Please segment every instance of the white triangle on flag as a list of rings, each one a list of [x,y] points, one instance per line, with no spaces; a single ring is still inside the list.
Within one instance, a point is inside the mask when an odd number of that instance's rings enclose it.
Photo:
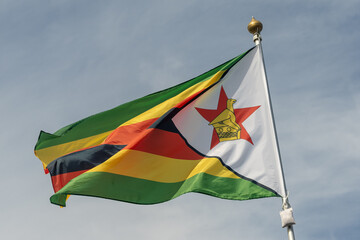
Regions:
[[[280,161],[278,151],[268,95],[266,77],[261,53],[261,49],[257,46],[232,67],[218,83],[180,111],[177,115],[173,117],[173,122],[183,136],[192,147],[201,153],[207,156],[214,156],[218,157],[230,168],[238,175],[254,181],[264,186],[273,190],[281,196],[286,196],[285,191]],[[223,88],[228,98],[237,100],[233,105],[233,109],[239,109],[260,106],[257,110],[252,113],[242,124],[250,136],[253,143],[241,138],[234,140],[220,142],[211,149],[211,143],[214,127],[200,114],[196,108],[207,109],[216,109],[218,105],[221,88]]]

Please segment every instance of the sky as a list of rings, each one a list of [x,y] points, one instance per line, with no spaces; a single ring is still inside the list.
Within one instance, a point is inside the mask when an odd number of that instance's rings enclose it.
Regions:
[[[286,229],[282,229],[280,220],[281,198],[271,198],[243,201],[226,200],[195,193],[186,194],[171,201],[160,204],[145,206],[97,198],[70,196],[66,209],[50,204],[49,199],[53,192],[49,175],[44,174],[41,163],[32,153],[40,130],[52,133],[64,126],[96,113],[109,109],[126,102],[186,81],[242,53],[255,45],[246,28],[252,15],[263,23],[262,44],[286,182],[295,219],[294,231],[297,239],[357,239],[360,234],[360,173],[359,145],[360,127],[360,73],[359,46],[360,2],[356,0],[271,1],[159,0],[140,1],[134,0],[75,1],[65,0],[0,0],[0,141],[1,151],[0,186],[1,190],[0,231],[1,239],[150,239],[164,240],[203,239],[287,239]]]

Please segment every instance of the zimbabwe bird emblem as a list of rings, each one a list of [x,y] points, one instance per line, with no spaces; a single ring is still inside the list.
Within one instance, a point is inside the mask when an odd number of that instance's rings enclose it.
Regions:
[[[236,103],[236,99],[228,98],[222,85],[221,87],[217,109],[206,109],[195,107],[197,111],[202,117],[208,121],[208,125],[212,125],[214,129],[212,137],[210,149],[214,147],[220,142],[243,139],[248,141],[249,143],[253,144],[252,140],[249,134],[243,125],[243,122],[259,108],[260,106],[241,108],[234,109],[234,103]]]
[[[233,104],[237,101],[234,99],[228,99],[226,105],[226,109],[225,109],[213,120],[208,124],[213,126],[219,138],[220,142],[224,141],[240,139],[241,128],[240,126],[236,121],[236,117],[234,113]]]

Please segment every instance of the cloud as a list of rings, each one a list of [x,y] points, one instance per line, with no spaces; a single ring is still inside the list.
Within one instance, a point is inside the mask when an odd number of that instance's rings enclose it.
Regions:
[[[1,117],[0,138],[2,161],[0,172],[3,210],[0,219],[1,232],[5,239],[43,239],[46,235],[56,239],[64,238],[111,239],[115,238],[140,239],[264,239],[286,239],[286,230],[280,228],[279,212],[282,202],[277,198],[238,202],[218,199],[198,194],[188,194],[161,205],[142,206],[101,199],[71,196],[67,208],[61,209],[50,204],[48,200],[52,192],[49,176],[43,174],[40,163],[32,153],[40,129],[51,132],[85,117],[192,78],[220,64],[253,46],[246,26],[252,15],[263,22],[263,48],[287,184],[297,223],[294,234],[300,239],[355,239],[359,234],[359,208],[357,202],[360,190],[356,183],[360,180],[357,145],[360,129],[356,120],[360,118],[359,51],[357,47],[359,15],[359,1],[315,1],[274,1],[265,3],[234,1],[103,1],[2,1],[0,11],[0,26],[2,30],[0,41],[0,107]]]

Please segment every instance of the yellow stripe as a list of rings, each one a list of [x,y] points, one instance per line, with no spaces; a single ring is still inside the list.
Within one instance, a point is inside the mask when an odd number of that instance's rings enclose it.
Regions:
[[[230,178],[240,178],[221,164],[220,159],[214,158],[205,158],[201,160],[185,160],[170,158],[148,153],[127,149],[119,152],[105,162],[90,170],[87,172],[107,172],[132,177],[154,181],[168,183],[178,182],[183,181],[196,175],[196,174],[204,172],[214,176]]]
[[[177,95],[148,110],[124,123],[121,126],[131,125],[132,124],[151,119],[160,117],[180,102],[193,94],[202,90],[208,87],[218,81],[224,73],[226,71],[219,71],[207,80],[194,85],[195,86],[190,87]],[[35,155],[42,161],[45,167],[51,162],[57,158],[77,150],[97,145],[102,143],[106,138],[113,130],[107,132],[85,138],[66,143],[53,146],[35,151]]]
[[[179,94],[165,101],[129,120],[120,126],[124,126],[151,119],[160,117],[172,108],[177,104],[183,100],[200,91],[210,86],[218,81],[224,73],[226,71],[219,71],[207,80],[194,85],[185,90]]]
[[[35,151],[35,155],[41,160],[45,168],[50,162],[51,162],[57,158],[77,150],[101,144],[112,131],[108,131],[108,132],[103,133],[89,137],[74,141],[66,143],[53,146]]]

